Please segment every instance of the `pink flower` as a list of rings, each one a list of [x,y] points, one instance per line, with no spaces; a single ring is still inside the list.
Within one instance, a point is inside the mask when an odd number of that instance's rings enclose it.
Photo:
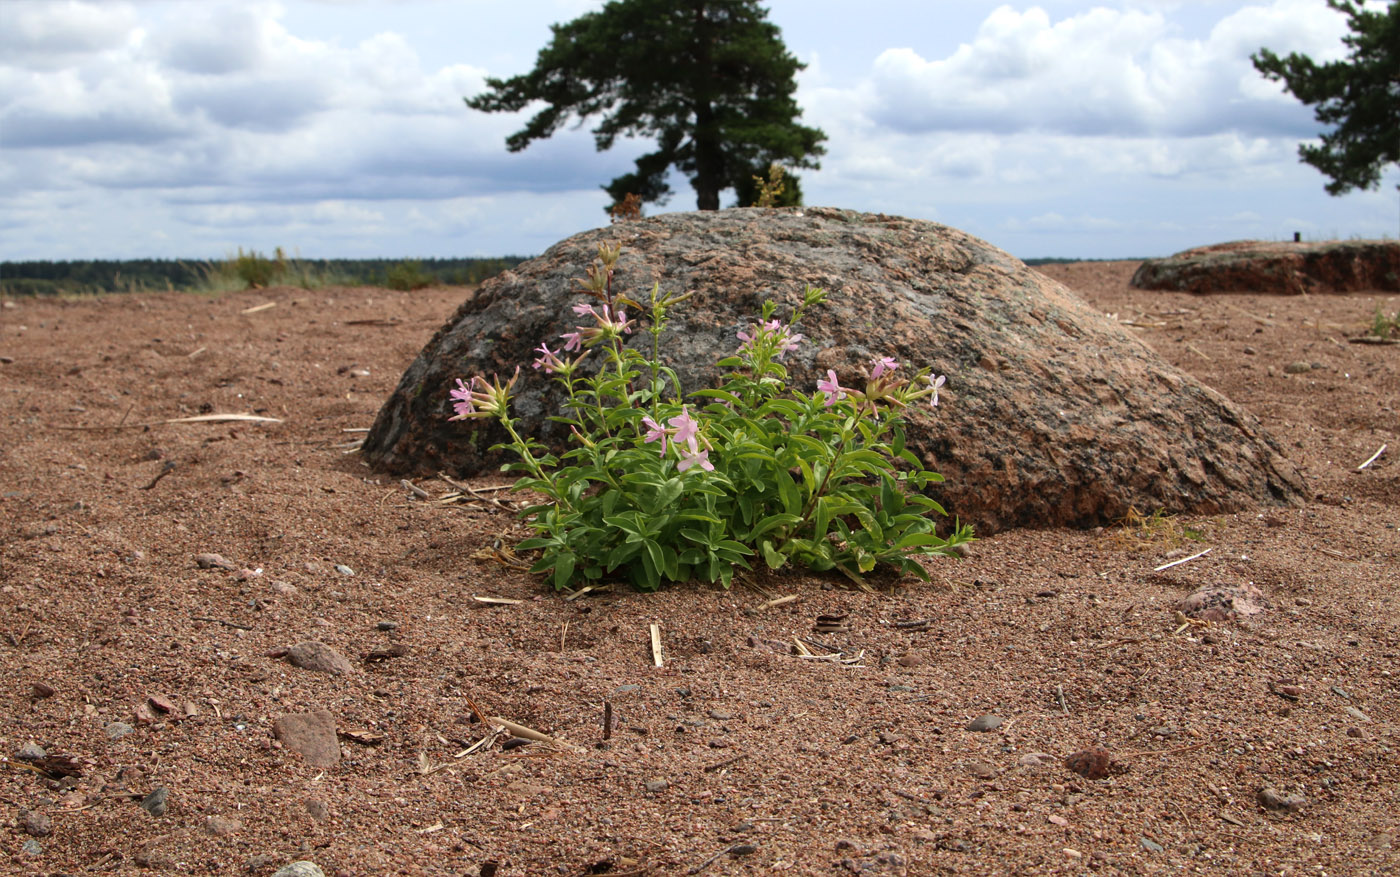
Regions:
[[[704,471],[714,471],[714,465],[708,461],[708,450],[699,450],[692,439],[688,452],[683,455],[677,467],[679,472],[684,472],[698,464]]]
[[[827,380],[818,382],[817,390],[827,395],[825,406],[831,407],[836,401],[844,397],[849,389],[840,386],[837,376],[834,370],[829,369],[827,373]]]
[[[946,376],[942,375],[935,376],[930,374],[927,378],[929,387],[932,392],[930,403],[932,407],[937,407],[939,403],[939,398],[938,394],[939,390],[946,382]]]
[[[459,378],[455,380],[458,388],[450,391],[450,398],[456,400],[453,406],[455,415],[461,418],[465,418],[475,413],[471,389]]]
[[[582,345],[581,333],[578,330],[573,332],[561,334],[560,337],[566,341],[563,351],[567,352],[580,350]]]
[[[778,352],[778,358],[781,359],[785,354],[797,350],[804,339],[804,335],[800,333],[795,333],[789,334],[785,328],[784,333],[780,339],[780,348]]]
[[[898,362],[890,357],[887,356],[883,357],[878,357],[872,361],[872,369],[871,376],[872,380],[878,379],[887,372],[892,372],[898,368]]]
[[[567,367],[558,357],[558,352],[550,350],[545,342],[535,349],[541,354],[533,363],[533,367],[537,370],[543,368],[548,375]]]
[[[585,303],[581,303],[572,306],[572,309],[575,314],[581,316],[590,314],[596,316],[596,313],[591,305]]]
[[[696,445],[696,438],[698,434],[698,424],[690,415],[687,408],[683,407],[682,414],[672,418],[667,421],[670,426],[674,428],[672,439],[678,443],[688,443],[693,450]]]
[[[655,441],[660,440],[661,444],[661,456],[665,455],[668,444],[668,433],[664,427],[649,416],[645,416],[642,420],[643,424],[648,428],[648,432],[644,436],[644,442],[649,443]]]

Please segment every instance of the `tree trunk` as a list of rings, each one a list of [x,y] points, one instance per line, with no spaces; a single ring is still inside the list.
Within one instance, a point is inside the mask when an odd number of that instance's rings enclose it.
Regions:
[[[695,61],[694,69],[695,125],[693,136],[695,155],[695,174],[692,183],[697,193],[697,210],[719,210],[719,194],[723,177],[723,149],[716,126],[712,102],[708,99],[712,75],[711,36],[707,20],[704,0],[699,0],[694,5]]]

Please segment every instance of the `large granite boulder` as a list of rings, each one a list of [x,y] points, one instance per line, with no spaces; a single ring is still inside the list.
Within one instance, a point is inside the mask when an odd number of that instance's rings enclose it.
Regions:
[[[577,283],[604,240],[624,245],[616,276],[621,290],[645,297],[655,281],[670,292],[695,291],[668,329],[662,348],[692,390],[711,383],[715,360],[737,348],[736,332],[752,323],[762,301],[771,297],[787,315],[808,283],[833,293],[799,328],[813,341],[788,358],[792,383],[808,393],[829,367],[851,384],[875,354],[931,367],[948,376],[940,408],[912,414],[908,445],[948,480],[935,490],[944,507],[985,534],[1013,526],[1086,526],[1119,520],[1130,510],[1210,513],[1299,500],[1306,490],[1298,472],[1250,413],[1176,369],[1065,288],[981,240],[936,223],[823,208],[674,213],[581,233],[481,286],[426,346],[381,410],[362,448],[370,463],[396,472],[482,473],[508,458],[487,449],[502,436],[497,425],[473,432],[482,422],[447,422],[454,378],[521,370],[514,408],[531,434],[561,448],[567,436],[547,416],[560,408],[561,390],[529,364],[536,346],[574,328]]]
[[[1400,291],[1400,242],[1377,240],[1298,242],[1239,241],[1191,249],[1166,258],[1145,260],[1129,282],[1136,288],[1201,293],[1234,292],[1290,294],[1319,293],[1341,293],[1364,290]]]

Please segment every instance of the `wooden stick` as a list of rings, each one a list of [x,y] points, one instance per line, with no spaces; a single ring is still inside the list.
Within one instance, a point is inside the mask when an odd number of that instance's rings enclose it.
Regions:
[[[741,753],[732,757],[717,763],[703,767],[702,771],[706,773],[710,773],[729,766],[743,759],[748,757],[748,753]]]
[[[654,623],[650,625],[650,634],[653,659],[655,667],[660,668],[663,666],[663,660],[660,629],[660,625]]]
[[[613,721],[613,712],[611,702],[604,700],[603,739],[608,740],[611,736]]]
[[[407,479],[401,479],[400,485],[418,498],[426,500],[431,498],[430,494]]]
[[[241,314],[250,314],[259,312],[270,309],[276,306],[278,302],[269,302],[263,304],[246,308],[240,311]]]
[[[1166,563],[1154,568],[1153,572],[1161,571],[1196,559],[1210,553],[1213,549],[1209,548],[1191,556]]]
[[[498,725],[517,737],[548,743],[556,742],[552,737],[525,726],[497,717],[489,717],[486,722]]]
[[[1368,459],[1357,467],[1357,472],[1365,469],[1369,466],[1385,452],[1388,446],[1388,444],[1383,443],[1379,449]]]
[[[172,419],[161,421],[165,424],[215,422],[282,422],[281,419],[247,414],[228,413],[226,414],[211,414]]]
[[[798,599],[798,594],[792,594],[786,596],[774,598],[768,600],[758,605],[755,609],[761,610],[789,603]]]

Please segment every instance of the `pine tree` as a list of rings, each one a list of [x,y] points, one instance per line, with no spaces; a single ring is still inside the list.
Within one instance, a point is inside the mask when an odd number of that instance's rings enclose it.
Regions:
[[[1251,57],[1256,69],[1268,79],[1284,82],[1286,89],[1306,105],[1316,105],[1315,118],[1319,123],[1337,126],[1332,131],[1321,134],[1321,145],[1303,144],[1299,147],[1300,158],[1331,178],[1325,189],[1332,195],[1341,195],[1353,189],[1378,189],[1384,167],[1400,162],[1400,2],[1391,2],[1385,11],[1368,11],[1352,2],[1328,0],[1328,6],[1347,15],[1351,33],[1342,39],[1350,51],[1347,60],[1319,64],[1296,52],[1283,59],[1265,47]]]
[[[533,71],[506,79],[487,78],[488,91],[466,100],[469,107],[486,112],[515,112],[538,100],[548,104],[505,141],[511,153],[525,149],[532,141],[550,137],[570,118],[603,117],[592,132],[599,152],[611,148],[619,136],[654,138],[658,149],[637,159],[635,172],[618,177],[603,187],[617,205],[630,193],[647,202],[663,203],[672,193],[665,178],[672,167],[689,176],[700,210],[718,210],[721,190],[752,188],[752,174],[776,161],[788,167],[817,168],[825,133],[796,123],[802,112],[794,100],[795,74],[805,67],[787,51],[778,28],[766,19],[767,12],[754,0],[614,0],[566,24],[554,24],[552,42],[540,51]]]

